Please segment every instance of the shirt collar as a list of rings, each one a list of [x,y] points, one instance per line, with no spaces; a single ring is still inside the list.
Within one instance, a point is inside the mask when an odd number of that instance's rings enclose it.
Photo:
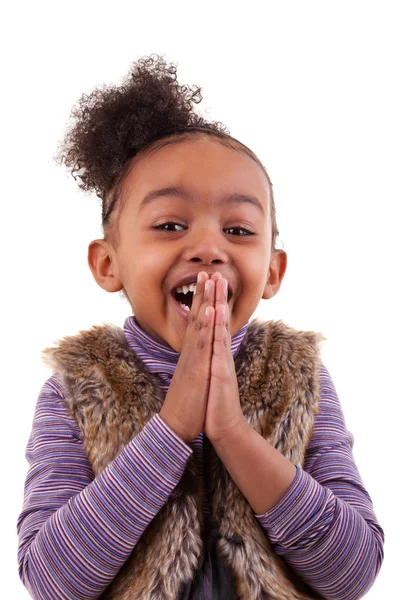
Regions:
[[[140,327],[133,314],[125,320],[123,329],[125,337],[130,347],[146,366],[149,370],[158,374],[165,385],[169,385],[175,370],[180,354],[167,344],[163,344],[155,340],[146,332]],[[247,330],[249,323],[248,321],[232,338],[231,343],[231,349],[233,356],[236,356]]]

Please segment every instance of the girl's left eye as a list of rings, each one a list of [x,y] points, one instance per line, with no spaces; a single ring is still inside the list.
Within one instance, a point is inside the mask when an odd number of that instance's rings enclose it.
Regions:
[[[168,232],[171,232],[171,231],[172,230],[163,229],[167,226],[172,226],[185,227],[177,223],[171,222],[166,222],[154,227],[153,228],[153,229],[160,230]],[[249,230],[246,229],[241,227],[230,227],[232,228],[228,228],[224,231],[230,231],[234,230],[244,232],[246,233],[240,233],[239,236],[248,235],[254,235],[254,233]],[[177,231],[172,231],[172,232],[176,232]]]
[[[238,227],[231,227],[233,228],[228,228],[227,231],[232,230],[240,231],[242,232],[246,232],[244,233],[245,234],[241,233],[238,235],[241,236],[246,235],[244,236],[250,235],[254,235],[254,233],[244,228]]]

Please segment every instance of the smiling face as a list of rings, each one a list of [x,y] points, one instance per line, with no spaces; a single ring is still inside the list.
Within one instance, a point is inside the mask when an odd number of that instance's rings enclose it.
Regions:
[[[247,155],[225,146],[216,139],[197,137],[170,144],[134,162],[123,186],[124,199],[118,218],[118,245],[114,247],[104,240],[94,240],[89,247],[89,265],[98,284],[108,291],[124,290],[139,326],[156,340],[180,352],[188,321],[178,308],[172,290],[186,276],[205,271],[210,275],[218,271],[228,280],[231,294],[229,302],[232,337],[247,322],[257,307],[261,298],[269,298],[277,293],[286,269],[286,255],[283,251],[271,252],[271,227],[269,197],[269,184],[261,167]],[[253,201],[239,201],[239,197],[246,197]],[[236,200],[228,202],[226,198],[235,196]],[[156,195],[154,190],[165,190]]]

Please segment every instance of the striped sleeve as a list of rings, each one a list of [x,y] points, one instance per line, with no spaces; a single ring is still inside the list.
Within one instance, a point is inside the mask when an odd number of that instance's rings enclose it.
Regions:
[[[263,515],[255,515],[265,530],[274,548],[303,580],[325,599],[346,600],[355,600],[364,596],[371,587],[380,569],[383,558],[384,533],[376,518],[370,496],[364,487],[352,453],[354,440],[352,434],[347,431],[340,403],[333,383],[326,367],[322,366],[320,374],[321,389],[320,414],[316,416],[313,433],[305,456],[304,471],[296,464],[296,475],[292,483],[278,503]]]
[[[172,431],[157,413],[100,475],[94,477],[85,453],[77,424],[68,414],[63,398],[62,390],[56,375],[48,379],[42,388],[37,401],[31,434],[26,449],[29,470],[25,481],[23,506],[17,522],[19,576],[32,597],[38,600],[85,600],[97,598],[111,582],[129,556],[144,530],[165,503],[182,476],[188,459],[194,451]]]

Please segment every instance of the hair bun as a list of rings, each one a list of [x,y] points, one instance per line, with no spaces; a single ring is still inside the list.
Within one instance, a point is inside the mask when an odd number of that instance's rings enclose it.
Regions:
[[[102,200],[116,182],[126,161],[151,142],[167,135],[201,127],[223,132],[227,130],[221,123],[209,123],[193,112],[193,105],[202,102],[201,87],[179,86],[176,75],[177,69],[174,64],[167,64],[163,58],[155,54],[140,59],[132,65],[130,72],[123,80],[120,86],[106,85],[100,89],[96,88],[89,94],[83,94],[71,111],[71,122],[55,158],[60,164],[64,163],[71,173],[75,180],[79,179],[79,187],[86,191],[94,191]]]

